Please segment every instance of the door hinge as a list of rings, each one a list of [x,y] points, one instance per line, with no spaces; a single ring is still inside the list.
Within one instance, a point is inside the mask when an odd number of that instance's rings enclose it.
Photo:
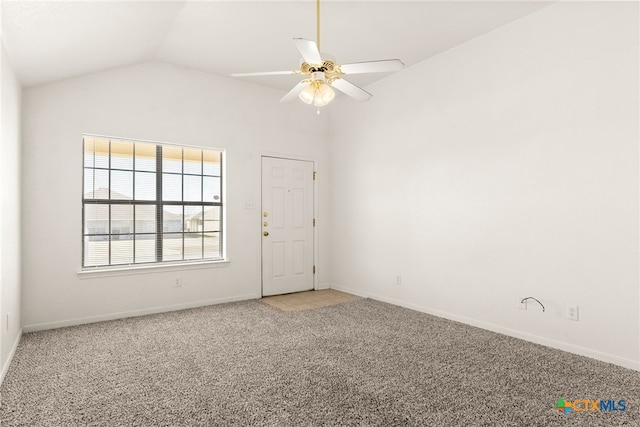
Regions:
[[[315,228],[316,224],[316,220],[314,217],[313,221],[313,225]]]
[[[313,173],[313,180],[315,181],[317,178],[317,173],[315,170]]]
[[[313,274],[316,274],[316,267],[314,264],[313,269]]]

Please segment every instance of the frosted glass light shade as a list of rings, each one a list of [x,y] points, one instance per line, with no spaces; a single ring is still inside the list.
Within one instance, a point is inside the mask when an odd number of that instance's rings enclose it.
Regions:
[[[314,100],[316,93],[317,89],[316,88],[313,84],[309,83],[299,94],[298,96],[300,100],[301,100],[307,104],[311,104]]]
[[[318,106],[318,107],[326,105],[333,100],[335,96],[335,92],[326,84],[321,84],[316,92],[314,100],[314,106]]]
[[[299,99],[308,104],[312,104],[318,107],[326,105],[334,99],[335,93],[327,84],[320,81],[312,81],[298,95]]]

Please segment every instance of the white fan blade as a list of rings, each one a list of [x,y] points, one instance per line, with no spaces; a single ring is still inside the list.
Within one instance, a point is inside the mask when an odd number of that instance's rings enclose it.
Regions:
[[[293,38],[294,42],[296,46],[301,54],[305,62],[311,65],[315,65],[322,66],[323,62],[317,46],[315,42],[300,38]]]
[[[296,98],[301,91],[305,88],[308,82],[304,80],[300,82],[283,97],[280,101],[281,102],[287,102],[292,100]]]
[[[293,75],[298,73],[295,71],[275,71],[273,72],[263,72],[241,73],[234,73],[229,76],[234,77],[243,77],[262,76],[283,75]]]
[[[345,94],[359,101],[366,101],[372,98],[373,95],[369,93],[355,85],[341,78],[337,78],[329,84]]]
[[[339,69],[342,73],[347,74],[373,73],[399,71],[404,67],[404,63],[397,59],[393,59],[389,60],[385,60],[364,62],[340,65]]]

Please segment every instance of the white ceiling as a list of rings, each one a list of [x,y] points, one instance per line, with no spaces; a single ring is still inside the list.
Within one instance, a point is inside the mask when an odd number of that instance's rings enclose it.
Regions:
[[[25,87],[155,59],[223,76],[236,72],[293,70],[299,67],[299,56],[291,39],[297,37],[316,40],[315,2],[311,0],[279,1],[58,1],[2,0],[2,36],[16,73]],[[550,4],[542,1],[353,1],[323,0],[321,6],[321,50],[332,55],[340,64],[381,59],[400,59],[409,66],[522,17]],[[300,76],[247,77],[243,80],[288,91],[299,80]],[[385,76],[379,74],[349,76],[353,83],[363,86]]]

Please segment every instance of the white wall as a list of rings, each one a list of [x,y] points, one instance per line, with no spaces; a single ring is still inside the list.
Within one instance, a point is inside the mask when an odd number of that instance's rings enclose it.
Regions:
[[[0,384],[5,374],[21,333],[20,316],[21,249],[20,232],[21,219],[20,214],[20,150],[21,88],[12,69],[10,61],[2,43],[1,61],[1,80],[0,171],[0,370]]]
[[[326,138],[327,114],[317,116],[314,110],[296,104],[278,104],[282,92],[162,63],[148,63],[24,89],[23,166],[23,323],[26,331],[114,317],[124,314],[136,314],[260,296],[260,213],[260,154],[279,154],[315,160],[320,176],[325,175],[328,157]],[[227,149],[227,246],[230,265],[223,267],[88,278],[79,278],[81,254],[82,133],[89,133]],[[328,241],[323,232],[328,226],[328,189],[321,179],[318,183],[318,285],[329,286]],[[182,277],[182,288],[173,287],[176,276]],[[255,203],[256,209],[244,209],[246,203]]]
[[[369,86],[375,100],[354,110],[348,103],[338,103],[332,116],[333,287],[392,302],[626,366],[639,369],[639,216],[638,155],[639,128],[638,3],[572,2],[551,6]],[[518,299],[531,295],[544,302],[547,312],[530,303],[527,311],[515,310]],[[579,322],[565,319],[566,304],[579,304]],[[402,285],[395,284],[395,274],[401,274]]]

